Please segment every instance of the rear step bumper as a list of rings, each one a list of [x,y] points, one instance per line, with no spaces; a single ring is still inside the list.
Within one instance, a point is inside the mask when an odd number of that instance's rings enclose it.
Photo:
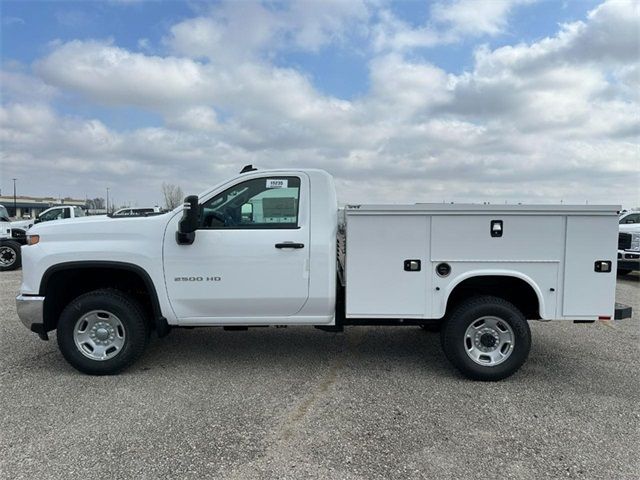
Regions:
[[[630,318],[632,317],[632,307],[624,304],[619,303],[615,303],[615,312],[614,319],[616,320],[620,320]]]

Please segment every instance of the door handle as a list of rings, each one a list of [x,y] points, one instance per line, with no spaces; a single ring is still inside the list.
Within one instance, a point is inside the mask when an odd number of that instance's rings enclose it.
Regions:
[[[282,242],[284,243],[279,243],[275,244],[275,248],[282,249],[292,248],[293,249],[299,249],[304,248],[304,244],[302,243],[286,242]]]

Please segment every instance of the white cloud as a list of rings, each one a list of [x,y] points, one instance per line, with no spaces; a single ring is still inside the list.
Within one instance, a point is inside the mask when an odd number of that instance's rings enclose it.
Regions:
[[[320,2],[294,2],[275,5],[256,3],[225,1],[211,9],[209,15],[196,17],[181,22],[171,27],[170,34],[163,41],[177,54],[193,57],[205,57],[214,61],[243,61],[284,48],[308,51],[316,51],[328,44],[338,42],[354,28],[358,22],[366,22],[369,15],[369,10],[362,0],[341,1],[337,0],[331,0]]]
[[[464,35],[496,35],[504,31],[507,26],[507,18],[515,6],[530,3],[535,0],[453,0],[453,1],[435,3],[431,10],[431,17],[434,22],[446,25],[453,33]]]
[[[133,105],[148,107],[155,107],[161,102],[169,106],[176,103],[195,102],[207,97],[211,86],[207,83],[200,65],[189,59],[182,58],[149,56],[131,52],[113,45],[109,42],[87,41],[72,41],[55,47],[52,53],[36,63],[35,70],[46,82],[110,104]]]
[[[402,52],[417,48],[433,47],[438,45],[455,43],[467,37],[492,36],[502,33],[507,29],[509,16],[516,7],[532,3],[538,0],[451,0],[434,3],[430,9],[430,17],[425,24],[414,27],[401,20],[389,10],[382,11],[379,15],[380,22],[373,28],[373,46],[376,51],[389,51]]]
[[[413,27],[398,18],[390,10],[384,10],[379,15],[379,22],[372,28],[372,46],[376,52],[392,51],[399,52],[421,47],[432,47],[439,44],[448,43],[452,42],[455,38],[447,32],[440,32],[431,26],[427,25],[419,27]]]
[[[18,64],[15,69],[6,68],[0,71],[0,83],[4,99],[10,101],[16,99],[22,100],[27,98],[31,102],[38,102],[51,100],[57,94],[57,89],[47,84],[40,79],[23,71]]]

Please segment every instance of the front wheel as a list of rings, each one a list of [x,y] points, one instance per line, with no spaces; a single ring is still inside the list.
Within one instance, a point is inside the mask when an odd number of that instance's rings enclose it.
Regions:
[[[110,289],[101,289],[81,295],[68,304],[61,314],[57,328],[57,339],[60,351],[68,362],[75,368],[84,373],[96,375],[107,375],[117,373],[130,365],[142,355],[149,337],[149,328],[140,305],[131,297],[119,291]]]
[[[17,269],[21,266],[21,246],[19,243],[12,240],[9,240],[0,242],[0,271],[9,271]]]
[[[441,332],[441,340],[444,353],[453,365],[466,376],[474,380],[491,381],[501,380],[515,373],[526,360],[531,346],[531,333],[525,317],[513,304],[500,298],[488,296],[480,296],[468,300],[459,305],[446,322]]]

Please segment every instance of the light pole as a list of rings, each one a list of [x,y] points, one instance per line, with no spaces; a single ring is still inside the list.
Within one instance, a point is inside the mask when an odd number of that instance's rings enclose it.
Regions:
[[[17,211],[16,192],[16,178],[12,178],[13,182],[13,195],[14,217],[17,217]]]
[[[106,212],[108,215],[109,211],[109,192],[110,188],[108,186],[106,189]]]

